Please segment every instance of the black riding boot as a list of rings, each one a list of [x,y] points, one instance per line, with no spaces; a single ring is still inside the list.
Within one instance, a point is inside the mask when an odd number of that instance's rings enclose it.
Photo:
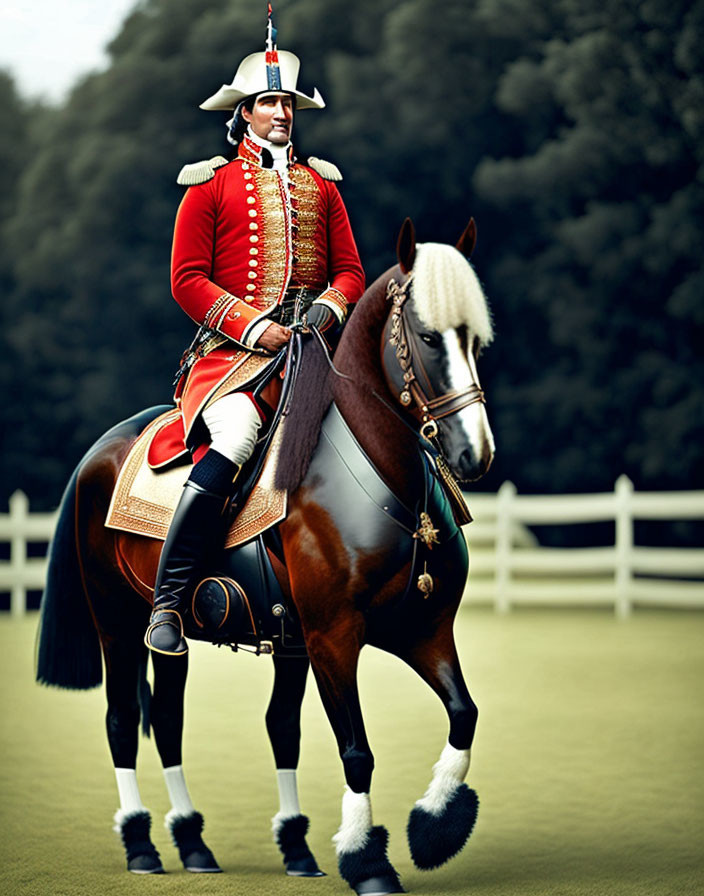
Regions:
[[[154,591],[154,603],[149,626],[145,635],[145,643],[150,649],[163,654],[174,655],[187,654],[188,648],[184,636],[182,619],[180,610],[195,583],[195,579],[210,548],[220,548],[223,535],[223,511],[226,499],[223,495],[208,491],[189,479],[185,484],[183,493],[178,504],[161,554]]]

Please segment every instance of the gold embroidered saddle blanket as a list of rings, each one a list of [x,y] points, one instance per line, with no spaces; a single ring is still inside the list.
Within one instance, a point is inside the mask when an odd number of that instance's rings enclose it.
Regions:
[[[160,540],[165,540],[172,517],[192,465],[187,463],[154,471],[149,465],[147,459],[150,444],[162,429],[174,423],[180,412],[174,409],[157,417],[140,435],[130,450],[120,470],[105,523],[107,527]],[[278,426],[260,475],[249,497],[230,527],[225,543],[226,548],[234,547],[255,537],[286,517],[287,493],[274,487],[274,478],[283,426]]]

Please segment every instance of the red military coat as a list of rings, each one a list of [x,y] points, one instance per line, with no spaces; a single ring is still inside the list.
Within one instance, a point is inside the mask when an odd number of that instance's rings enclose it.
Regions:
[[[318,299],[333,310],[341,322],[364,290],[364,275],[345,207],[336,186],[313,169],[292,160],[288,167],[288,190],[282,174],[272,168],[262,168],[260,147],[245,137],[238,147],[238,156],[228,163],[222,157],[195,167],[195,180],[204,179],[188,188],[177,213],[172,250],[172,290],[175,299],[196,322],[216,332],[201,348],[196,359],[177,387],[176,396],[183,418],[157,441],[150,455],[150,463],[157,467],[185,449],[184,444],[205,405],[228,392],[240,389],[262,368],[262,357],[249,352],[267,325],[267,315],[282,302],[288,289],[302,287],[319,293]]]

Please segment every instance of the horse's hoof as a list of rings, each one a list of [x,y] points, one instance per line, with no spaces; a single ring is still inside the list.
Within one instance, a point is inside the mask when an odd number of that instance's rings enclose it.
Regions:
[[[283,855],[286,874],[290,876],[303,877],[318,877],[325,876],[324,872],[319,869],[318,865],[305,840],[309,825],[309,819],[303,815],[298,815],[282,819],[275,815],[274,820],[274,833],[276,842]]]
[[[451,858],[463,848],[475,825],[479,804],[477,794],[465,784],[461,784],[451,796],[441,811],[436,814],[429,812],[419,805],[415,806],[410,814],[407,829],[408,842],[414,864],[421,870],[428,870],[438,867]]]
[[[198,812],[194,812],[184,815],[172,809],[166,816],[165,825],[170,832],[174,843],[177,847],[185,870],[194,873],[218,873],[222,871],[215,859],[213,854],[204,842],[201,835],[204,824],[203,816]]]
[[[197,850],[182,859],[185,870],[192,873],[221,873],[222,870],[217,863],[211,851],[206,846],[204,850]]]
[[[159,854],[150,839],[151,816],[147,810],[139,810],[129,813],[119,809],[115,816],[115,830],[120,834],[126,853],[128,871],[137,874],[159,874],[164,873]]]
[[[388,831],[384,826],[374,826],[369,831],[363,847],[350,852],[338,852],[338,863],[340,875],[359,896],[383,896],[406,892],[401,885],[398,875],[387,857]]]
[[[296,859],[286,862],[286,874],[290,876],[305,877],[319,877],[326,876],[324,872],[319,868],[315,859],[311,853],[303,858]]]
[[[164,874],[165,872],[160,860],[158,852],[154,852],[136,856],[129,860],[127,864],[127,870],[132,873],[139,874]]]
[[[359,883],[355,886],[355,890],[358,896],[388,896],[391,894],[406,893],[405,889],[399,883],[398,878],[394,875],[382,875],[373,877]]]

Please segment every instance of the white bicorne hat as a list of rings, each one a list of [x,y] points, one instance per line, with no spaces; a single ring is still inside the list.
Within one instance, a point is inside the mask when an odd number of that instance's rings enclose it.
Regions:
[[[248,97],[261,93],[282,92],[292,94],[296,99],[296,109],[321,109],[325,107],[325,102],[316,87],[312,97],[297,90],[297,82],[300,65],[300,59],[290,51],[278,50],[278,64],[280,71],[280,86],[272,91],[267,74],[267,52],[257,52],[249,55],[241,62],[231,84],[222,86],[218,91],[201,104],[200,108],[209,111],[225,111],[234,110],[240,102]]]

